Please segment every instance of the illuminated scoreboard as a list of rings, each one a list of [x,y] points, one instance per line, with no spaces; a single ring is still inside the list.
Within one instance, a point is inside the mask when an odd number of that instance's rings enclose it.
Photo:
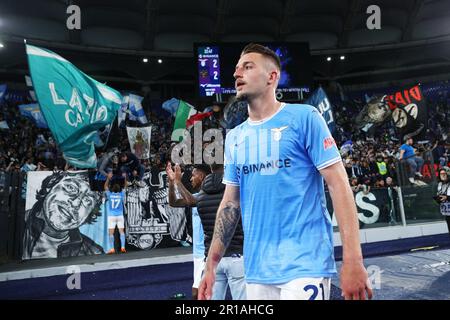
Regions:
[[[197,50],[199,88],[201,96],[212,96],[215,94],[220,94],[221,92],[220,70],[219,55],[219,47],[215,46],[199,46]]]

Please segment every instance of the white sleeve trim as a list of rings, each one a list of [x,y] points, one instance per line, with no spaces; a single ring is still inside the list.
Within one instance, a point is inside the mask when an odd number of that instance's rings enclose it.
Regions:
[[[320,170],[321,170],[334,164],[340,161],[342,161],[341,157],[339,156],[335,158],[334,158],[323,163],[317,166],[317,169]]]
[[[227,180],[222,180],[222,183],[227,185],[240,186],[240,184],[236,182],[232,182]]]

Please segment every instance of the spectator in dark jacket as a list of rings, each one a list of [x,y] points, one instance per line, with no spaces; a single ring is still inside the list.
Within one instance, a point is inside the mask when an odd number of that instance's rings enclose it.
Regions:
[[[222,184],[223,172],[223,165],[212,165],[212,173],[206,176],[202,183],[200,192],[194,196],[188,192],[179,179],[174,179],[172,186],[169,183],[169,204],[173,206],[196,206],[200,217],[204,232],[205,244],[206,249],[205,254],[207,256],[213,235],[216,215],[218,209],[226,186]],[[244,276],[243,251],[243,234],[241,221],[238,226],[229,246],[217,268],[216,273],[216,281],[213,290],[212,300],[224,300],[226,295],[227,287],[230,287],[231,294],[234,300],[246,300],[246,289]],[[169,163],[166,170],[169,176],[173,172]]]

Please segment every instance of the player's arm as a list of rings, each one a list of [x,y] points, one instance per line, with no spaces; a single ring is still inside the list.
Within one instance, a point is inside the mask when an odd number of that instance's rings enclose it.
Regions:
[[[181,181],[181,169],[179,165],[175,166],[174,171],[170,162],[169,162],[166,168],[166,172],[168,176],[169,184],[169,205],[173,207],[177,207],[196,206],[197,202],[195,198],[184,186]]]
[[[225,192],[217,213],[213,236],[206,263],[204,275],[201,283],[199,287],[198,296],[199,300],[206,300],[211,298],[212,294],[212,290],[215,280],[216,269],[228,246],[235,232],[238,222],[241,217],[239,191],[239,186],[226,185]]]
[[[319,171],[327,183],[339,227],[343,250],[343,261],[340,280],[342,292],[346,299],[366,299],[366,291],[369,299],[372,299],[372,291],[368,279],[368,275],[363,263],[363,258],[360,244],[359,233],[359,225],[357,217],[357,211],[352,191],[348,182],[346,171],[341,161],[324,168]]]
[[[403,158],[403,154],[404,156],[405,150],[404,149],[400,149],[399,158],[399,160],[402,160]]]

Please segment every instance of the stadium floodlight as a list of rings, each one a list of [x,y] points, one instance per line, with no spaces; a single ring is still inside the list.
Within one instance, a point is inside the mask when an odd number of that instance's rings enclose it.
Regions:
[[[332,60],[331,56],[328,56],[326,59],[328,62]]]
[[[345,56],[343,55],[341,55],[340,58],[340,60],[345,60]]]
[[[142,60],[145,64],[146,62],[147,64],[148,60],[147,58],[143,58]]]
[[[162,59],[158,59],[158,63],[161,64],[163,62]]]
[[[4,46],[4,44],[0,42],[0,48],[3,48]]]

